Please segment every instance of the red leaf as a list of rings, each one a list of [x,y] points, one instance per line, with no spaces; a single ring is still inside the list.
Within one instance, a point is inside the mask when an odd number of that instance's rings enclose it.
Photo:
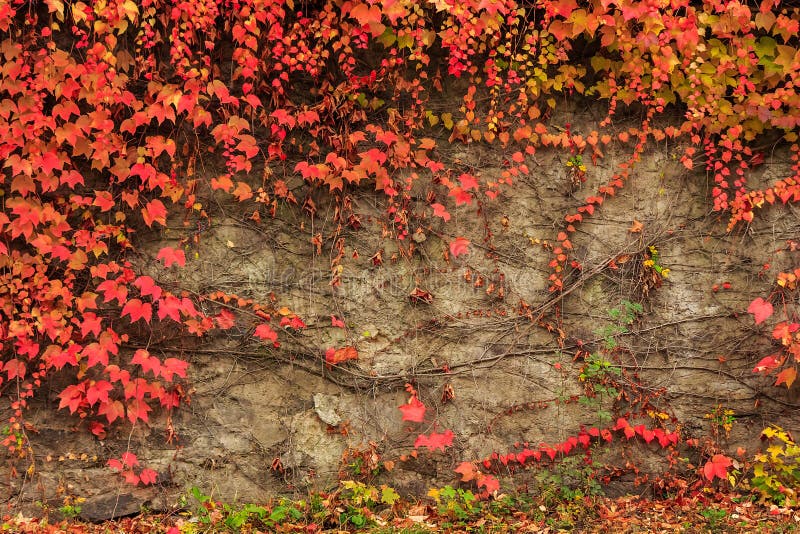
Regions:
[[[108,211],[114,207],[115,203],[112,196],[110,192],[106,191],[95,191],[95,199],[92,205],[100,207],[102,212]]]
[[[753,314],[756,324],[759,324],[768,318],[773,314],[773,305],[760,297],[752,301],[747,309],[748,313]]]
[[[18,378],[23,379],[25,376],[27,368],[23,361],[18,359],[13,358],[8,360],[3,367],[3,371],[7,372],[8,380],[11,380],[18,377]]]
[[[136,455],[127,451],[122,454],[121,459],[122,463],[127,467],[132,468],[138,465],[139,463],[138,459]]]
[[[279,325],[284,328],[289,327],[299,330],[305,328],[307,326],[298,316],[294,315],[290,317],[286,316],[281,318]]]
[[[444,206],[439,203],[435,203],[430,205],[434,210],[433,215],[440,217],[446,222],[450,220],[451,216]]]
[[[162,290],[154,281],[150,276],[140,276],[134,281],[134,285],[139,288],[141,296],[151,296],[155,299],[161,298]]]
[[[127,405],[127,415],[131,423],[136,423],[137,418],[142,420],[147,423],[149,418],[148,413],[153,410],[143,399],[131,399]]]
[[[103,293],[103,300],[108,303],[115,299],[121,304],[127,299],[128,293],[128,289],[125,284],[121,284],[116,280],[106,280],[97,285],[97,290]]]
[[[467,191],[471,189],[478,189],[478,183],[474,176],[469,174],[464,173],[460,175],[458,179],[460,183],[463,190]]]
[[[186,378],[189,365],[186,361],[175,358],[168,358],[164,360],[161,369],[161,376],[168,382],[172,382],[173,374],[182,378]]]
[[[278,338],[277,333],[267,324],[265,323],[258,326],[255,330],[254,335],[262,339],[272,341],[273,343],[277,341]]]
[[[422,289],[418,287],[416,287],[409,296],[409,299],[413,302],[430,304],[433,300],[433,295],[429,292]]]
[[[151,227],[153,222],[157,222],[163,226],[166,226],[166,220],[167,210],[163,203],[159,199],[154,199],[146,204],[145,208],[141,210],[144,222],[146,223],[148,227]]]
[[[160,375],[161,363],[159,358],[150,355],[148,351],[144,349],[139,349],[135,352],[131,362],[133,364],[140,365],[144,373],[151,371],[156,376]]]
[[[417,448],[423,446],[427,447],[431,452],[437,449],[444,451],[446,447],[452,446],[454,434],[451,430],[447,430],[443,433],[432,433],[429,435],[420,434],[414,443],[414,447]]]
[[[613,430],[620,430],[630,426],[625,418],[619,418],[617,422],[613,428]]]
[[[152,316],[152,307],[150,303],[144,303],[139,299],[134,298],[128,301],[124,306],[121,313],[121,316],[129,315],[132,323],[140,319],[144,319],[146,323],[150,323]]]
[[[157,479],[157,472],[149,468],[145,468],[140,472],[139,476],[141,481],[143,485],[150,485],[155,483]]]
[[[101,440],[105,438],[106,434],[105,425],[96,421],[89,422],[89,429],[92,434],[96,436]]]
[[[731,459],[726,456],[721,454],[715,454],[705,465],[703,469],[703,474],[707,480],[712,481],[716,477],[724,480],[727,476],[727,468],[732,465]]]
[[[76,412],[84,400],[85,394],[85,382],[80,384],[67,386],[58,396],[60,398],[59,409],[62,409],[68,407],[71,414]]]
[[[402,421],[419,422],[423,422],[426,409],[425,405],[418,399],[416,395],[413,395],[409,400],[409,402],[400,406],[399,408],[402,413]]]
[[[498,480],[494,476],[490,475],[484,475],[478,479],[477,484],[480,487],[484,487],[487,493],[492,494],[500,489],[500,485]]]
[[[97,412],[100,416],[105,415],[109,423],[113,423],[116,419],[124,417],[125,411],[123,404],[120,401],[117,400],[100,404]]]
[[[764,358],[757,363],[752,372],[756,373],[763,372],[768,372],[776,368],[781,365],[782,359],[780,360],[775,358],[775,354]]]
[[[235,324],[235,317],[233,313],[228,310],[223,309],[214,317],[216,321],[219,328],[225,330],[232,328]]]
[[[457,206],[464,204],[470,205],[472,202],[472,195],[468,192],[459,187],[454,187],[448,195],[454,197]]]
[[[113,385],[107,381],[101,380],[90,385],[86,391],[86,399],[91,406],[98,402],[108,402],[109,396],[109,392],[113,389]]]
[[[175,263],[182,267],[185,266],[186,260],[184,251],[180,249],[174,249],[170,247],[164,247],[158,252],[157,259],[159,260],[163,260],[166,267],[170,267]]]
[[[107,461],[107,465],[108,465],[110,469],[116,472],[122,471],[123,467],[122,463],[120,460],[112,458]]]
[[[462,254],[468,254],[470,241],[468,239],[461,237],[457,237],[454,241],[449,244],[450,251],[453,257],[457,257]]]
[[[330,315],[333,328],[334,327],[341,328],[345,328],[345,323],[334,315]]]
[[[123,472],[123,475],[126,482],[127,483],[135,486],[138,485],[138,484],[140,480],[138,476],[131,470]]]

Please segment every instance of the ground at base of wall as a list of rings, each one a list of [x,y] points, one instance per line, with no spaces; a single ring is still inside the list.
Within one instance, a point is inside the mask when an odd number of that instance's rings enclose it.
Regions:
[[[756,503],[749,496],[730,493],[702,494],[689,498],[650,500],[630,496],[613,499],[581,497],[554,500],[540,497],[502,495],[490,500],[476,500],[470,491],[445,487],[427,502],[407,501],[383,491],[370,497],[370,487],[343,490],[313,495],[306,500],[277,500],[264,505],[248,504],[232,505],[209,500],[188,502],[182,510],[169,514],[141,513],[112,521],[93,523],[63,516],[80,514],[79,504],[45,513],[36,519],[6,514],[0,523],[0,532],[29,533],[161,533],[172,534],[234,532],[256,533],[261,532],[368,532],[409,534],[431,532],[696,532],[800,532],[800,510]]]

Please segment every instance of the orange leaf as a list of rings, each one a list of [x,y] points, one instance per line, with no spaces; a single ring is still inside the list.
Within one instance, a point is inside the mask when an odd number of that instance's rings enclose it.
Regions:
[[[454,471],[460,474],[462,482],[467,482],[475,479],[479,472],[475,465],[473,463],[465,461],[460,464]]]
[[[643,223],[635,219],[634,219],[632,224],[630,228],[629,227],[628,232],[633,233],[641,233],[643,229]]]
[[[166,220],[167,210],[163,203],[159,199],[155,199],[147,203],[148,204],[141,210],[144,221],[148,227],[151,227],[153,222],[157,222],[163,226],[166,226]]]
[[[329,349],[326,353],[326,362],[331,365],[336,365],[345,361],[358,359],[358,354],[357,349],[351,346],[346,346],[337,350]]]
[[[797,377],[797,371],[795,367],[788,367],[783,370],[777,375],[775,384],[776,386],[785,383],[786,387],[789,389]]]

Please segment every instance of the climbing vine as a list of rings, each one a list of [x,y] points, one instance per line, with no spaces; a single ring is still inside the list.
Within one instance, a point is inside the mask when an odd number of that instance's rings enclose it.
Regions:
[[[140,236],[177,223],[181,235],[151,258],[167,271],[191,265],[210,220],[199,191],[218,191],[243,203],[253,222],[267,224],[279,208],[295,206],[312,221],[317,209],[310,190],[324,191],[336,202],[335,222],[340,230],[361,226],[350,196],[360,189],[372,189],[383,197],[385,238],[396,240],[403,255],[414,255],[420,218],[450,219],[453,214],[509,193],[543,146],[568,152],[571,185],[582,204],[566,215],[550,246],[550,291],[564,292],[566,274],[583,269],[573,252],[572,235],[624,186],[647,147],[668,141],[687,170],[705,168],[710,181],[712,209],[728,219],[728,230],[753,221],[758,209],[800,201],[800,9],[771,0],[749,5],[735,0],[574,1],[341,1],[298,3],[291,0],[36,2],[0,0],[0,140],[2,212],[0,219],[0,392],[9,402],[8,434],[2,444],[20,455],[29,449],[26,409],[45,381],[59,375],[70,383],[57,392],[57,404],[100,439],[113,424],[148,424],[154,409],[169,414],[187,400],[188,361],[149,350],[152,331],[183,331],[198,336],[242,326],[264,343],[278,348],[283,333],[306,328],[303,319],[275,300],[263,303],[222,291],[195,295],[144,273]],[[607,428],[585,428],[563,443],[519,447],[509,453],[458,467],[464,481],[474,480],[488,493],[498,488],[494,477],[477,469],[567,453],[618,433],[669,448],[677,443],[677,434],[658,419],[649,426],[624,417]],[[493,177],[442,156],[443,138],[450,143],[486,143],[506,156],[502,173]],[[796,377],[797,322],[792,318],[774,327],[782,354],[763,359],[755,371],[781,370],[777,381],[790,386]],[[748,172],[763,163],[765,147],[784,142],[792,153],[792,173],[759,190],[748,187]],[[555,112],[584,99],[607,103],[606,115],[591,127],[557,123]],[[608,182],[589,192],[583,190],[590,169],[611,145],[630,151]],[[331,286],[341,284],[343,244],[337,231],[334,238],[313,232],[308,246],[318,255],[330,250]],[[157,476],[129,452],[108,464],[132,483],[153,484]],[[331,367],[359,358],[355,347],[320,347],[320,357]],[[643,262],[653,288],[669,275],[652,246]],[[442,450],[453,442],[452,430],[418,436],[414,446]],[[409,403],[401,407],[404,422],[423,422],[425,409],[411,384]],[[558,327],[521,301],[518,313],[559,336]],[[773,300],[796,289],[797,273],[782,273]],[[448,259],[470,253],[471,242],[460,236],[449,242]],[[431,294],[418,287],[408,298],[417,304],[430,303]],[[502,300],[505,290],[500,277],[485,288]],[[447,112],[432,104],[444,95],[458,100]],[[757,320],[766,318],[764,300],[750,307]],[[619,128],[615,123],[623,112],[638,117]],[[307,189],[289,188],[292,178],[302,178]],[[718,457],[706,478],[720,477]],[[424,206],[412,201],[416,190],[424,190]],[[384,261],[379,249],[371,259],[377,267]],[[332,326],[343,326],[342,319],[332,314]],[[644,404],[635,416],[647,417]]]

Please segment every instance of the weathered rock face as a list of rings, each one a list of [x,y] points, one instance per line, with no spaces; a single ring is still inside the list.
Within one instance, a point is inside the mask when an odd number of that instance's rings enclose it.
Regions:
[[[577,379],[583,362],[574,360],[579,340],[587,351],[599,351],[617,321],[608,315],[624,301],[642,304],[644,313],[622,332],[613,330],[619,367],[654,395],[653,406],[681,423],[684,437],[709,435],[708,414],[721,407],[735,410],[737,421],[722,446],[756,448],[760,431],[767,422],[800,429],[797,392],[772,388],[769,379],[751,374],[752,365],[769,350],[769,336],[744,311],[751,299],[768,294],[775,272],[800,263],[800,252],[775,252],[800,234],[800,222],[790,207],[763,210],[751,226],[726,235],[725,222],[709,210],[705,176],[683,172],[671,147],[645,154],[626,186],[573,234],[574,254],[583,266],[564,280],[568,290],[560,300],[547,291],[550,255],[546,241],[554,242],[566,213],[611,176],[624,153],[615,150],[590,170],[582,190],[572,191],[561,154],[541,152],[530,176],[520,178],[504,198],[452,209],[453,219],[445,225],[436,217],[419,221],[414,254],[402,253],[393,239],[385,237],[380,201],[368,190],[351,191],[354,210],[364,226],[336,234],[325,199],[317,199],[318,212],[312,224],[290,206],[257,226],[239,214],[239,206],[208,202],[215,212],[189,265],[177,275],[151,265],[149,274],[163,284],[207,292],[219,289],[264,300],[274,297],[306,321],[308,329],[283,332],[279,349],[254,343],[245,329],[199,341],[170,336],[149,348],[166,356],[178,352],[190,359],[191,404],[171,414],[177,440],[167,444],[162,430],[165,414],[150,427],[120,428],[102,441],[70,431],[79,422],[53,410],[53,397],[40,399],[34,419],[35,474],[2,490],[23,503],[42,502],[57,506],[66,494],[87,498],[84,509],[90,520],[131,513],[140,505],[170,508],[190,486],[224,500],[259,501],[274,494],[328,488],[338,476],[359,477],[371,469],[364,457],[394,460],[411,451],[417,434],[450,429],[455,433],[453,448],[396,463],[394,471],[378,475],[402,492],[423,495],[429,486],[457,481],[451,469],[460,462],[510,450],[515,442],[555,443],[585,427],[603,424],[614,408],[608,397],[578,403],[586,384]],[[160,474],[156,488],[132,490],[102,467],[106,459],[130,449]],[[499,174],[503,156],[485,153],[477,146],[452,155],[486,178]],[[413,382],[428,410],[425,423],[402,423],[398,406],[407,401],[404,383]],[[661,264],[672,271],[660,287],[648,287],[640,266],[650,245],[658,248]],[[621,453],[642,460],[644,470],[662,470],[664,456],[652,446],[632,440]],[[787,157],[778,151],[751,177],[753,184],[772,180],[788,173]],[[566,334],[563,348],[551,332],[517,313],[522,300]],[[340,287],[330,287],[330,243],[345,238]],[[323,362],[326,348],[348,346],[358,349],[359,359],[332,368]],[[469,254],[444,260],[446,245],[458,235],[471,240]],[[620,449],[597,450],[597,457],[620,465]],[[156,237],[153,248],[172,244],[180,229]],[[309,239],[319,232],[329,241],[319,256]],[[429,303],[407,298],[417,287],[433,296]],[[331,314],[344,320],[346,328],[332,327]],[[640,232],[630,232],[635,220],[644,223]],[[731,290],[711,290],[729,281]],[[381,251],[382,265],[370,259]],[[612,491],[630,490],[626,482]]]

